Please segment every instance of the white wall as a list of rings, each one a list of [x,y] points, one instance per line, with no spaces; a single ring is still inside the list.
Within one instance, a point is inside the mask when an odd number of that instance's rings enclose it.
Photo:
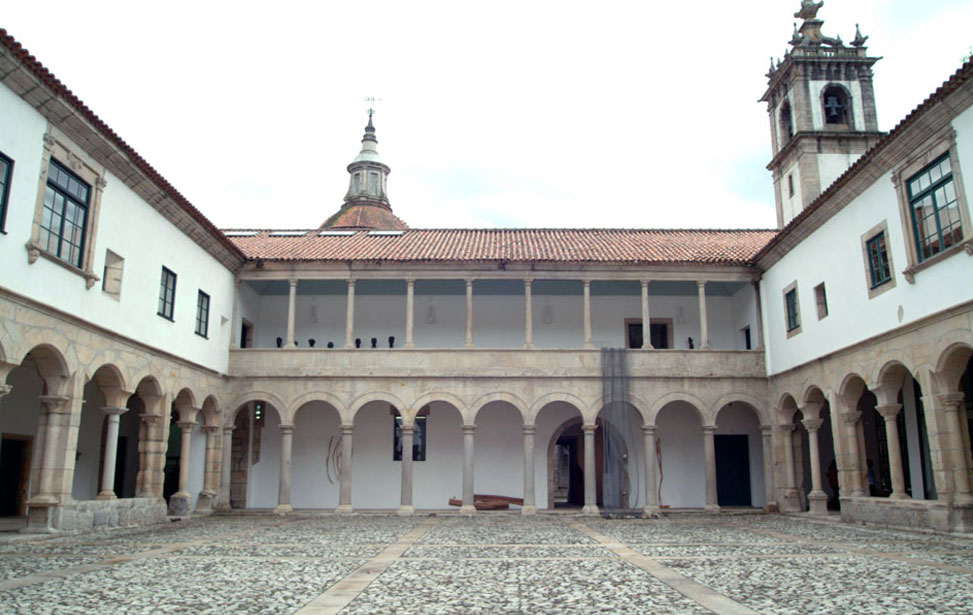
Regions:
[[[525,312],[523,295],[474,295],[473,340],[476,348],[522,348],[525,342]],[[581,296],[535,295],[532,300],[534,346],[538,348],[579,348],[584,344],[583,301]],[[417,348],[460,348],[465,344],[466,305],[464,296],[450,295],[444,296],[422,295],[415,298],[415,344]],[[329,340],[338,348],[345,346],[346,300],[345,295],[298,295],[295,310],[295,337],[299,347],[307,347],[309,338],[316,339],[316,348],[325,348]],[[370,338],[377,337],[379,348],[388,348],[388,336],[395,336],[395,348],[405,345],[405,297],[400,295],[356,295],[354,337],[361,338],[363,348],[370,348]],[[747,284],[732,296],[707,296],[707,307],[711,345],[718,349],[744,349],[741,327],[748,325],[756,331],[755,305],[752,287]],[[596,296],[592,297],[592,339],[595,347],[625,347],[625,319],[641,319],[641,299],[637,296]],[[275,348],[277,337],[286,338],[288,296],[284,295],[258,295],[246,284],[241,284],[241,316],[256,324],[255,347]],[[700,346],[698,297],[657,295],[650,298],[651,317],[672,319],[675,349],[688,349],[688,338],[692,336],[696,349]],[[544,306],[549,306],[553,317],[551,323],[544,323]],[[434,322],[428,322],[430,306],[434,308]]]
[[[956,281],[973,279],[973,260],[961,251],[917,273],[912,285],[901,274],[908,265],[906,242],[913,242],[912,229],[902,225],[897,197],[889,174],[885,174],[855,200],[835,215],[765,272],[761,286],[764,323],[768,349],[766,356],[768,373],[776,374],[857,342],[920,319],[950,307],[973,299],[973,284],[961,284]],[[887,238],[896,286],[873,298],[868,298],[869,285],[861,244],[861,236],[884,220],[888,226]],[[802,332],[787,339],[784,311],[783,289],[797,279]],[[958,142],[959,164],[973,160],[973,110],[967,110],[954,121]],[[813,287],[823,281],[826,287],[830,315],[818,321]]]
[[[481,408],[475,419],[476,427],[474,443],[474,493],[485,494],[519,497],[523,496],[524,459],[522,422],[519,411],[505,402],[493,402]]]
[[[233,275],[211,256],[132,192],[121,180],[109,173],[97,221],[90,211],[88,225],[96,224],[96,239],[93,248],[91,269],[97,276],[103,276],[106,248],[125,258],[120,301],[103,292],[101,282],[88,289],[82,276],[44,258],[29,265],[24,245],[30,240],[41,169],[43,136],[48,128],[44,118],[5,87],[0,86],[0,151],[15,161],[6,222],[7,235],[0,235],[0,260],[3,264],[0,285],[138,341],[222,372],[227,371],[229,332],[220,317],[230,318],[232,307]],[[178,275],[174,322],[157,316],[161,271],[163,264]],[[200,288],[211,296],[209,340],[194,334],[197,292]]]
[[[662,483],[662,496],[660,504],[676,508],[702,508],[705,504],[705,465],[702,428],[699,416],[695,409],[686,402],[673,402],[662,409],[656,420],[658,444],[662,458],[661,467],[656,479]]]
[[[291,503],[294,508],[337,508],[339,499],[339,479],[336,458],[340,459],[341,450],[340,443],[340,419],[336,410],[331,406],[322,402],[311,402],[298,410],[294,422],[295,426],[292,445],[291,484]],[[329,467],[329,444],[332,455]]]
[[[264,425],[260,432],[261,443],[260,458],[257,463],[250,466],[248,474],[247,499],[247,508],[274,508],[278,505],[279,487],[280,455],[280,419],[276,412],[269,406],[265,406]],[[248,458],[252,460],[252,452]]]
[[[106,415],[102,409],[105,399],[96,385],[89,383],[84,390],[84,401],[78,433],[76,456],[71,496],[76,500],[94,500],[100,489],[101,478],[99,474],[103,453],[102,436]]]

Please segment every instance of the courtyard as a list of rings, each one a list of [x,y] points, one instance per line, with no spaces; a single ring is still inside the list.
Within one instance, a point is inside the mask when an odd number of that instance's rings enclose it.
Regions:
[[[177,613],[209,614],[238,613],[322,615],[494,613],[812,614],[973,613],[973,538],[877,529],[793,516],[752,514],[671,514],[662,519],[609,519],[554,515],[523,516],[507,513],[482,513],[470,518],[451,515],[402,517],[379,515],[333,516],[228,515],[177,521],[154,527],[57,536],[0,535],[0,614]]]

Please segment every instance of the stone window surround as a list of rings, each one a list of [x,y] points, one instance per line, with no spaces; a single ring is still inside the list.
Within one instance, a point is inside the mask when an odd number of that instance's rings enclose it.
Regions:
[[[829,311],[827,303],[827,296],[825,282],[823,281],[814,287],[815,303],[816,303],[818,320],[822,320],[829,315]]]
[[[796,280],[786,286],[782,292],[782,297],[784,308],[785,324],[786,334],[788,339],[802,332],[802,327],[801,323],[799,295]],[[788,328],[789,326],[787,307],[787,295],[793,291],[795,300],[794,300],[797,325],[795,328]]]
[[[208,339],[209,322],[210,314],[210,308],[211,300],[210,295],[198,288],[196,313],[195,334],[205,339]]]
[[[13,175],[14,161],[10,158],[0,152],[0,160],[7,166],[3,177],[0,177],[0,183],[2,183],[2,190],[0,190],[0,234],[6,234],[5,225],[8,201],[10,190],[10,184]]]
[[[869,299],[872,299],[891,289],[896,287],[896,277],[892,251],[890,248],[890,235],[888,231],[887,219],[882,221],[861,235],[860,239],[862,251],[866,286]],[[874,287],[872,285],[870,265],[869,261],[868,242],[880,233],[884,233],[886,240],[886,254],[888,262],[890,279]]]
[[[856,130],[855,126],[854,99],[848,88],[839,83],[829,82],[821,91],[819,103],[822,113],[822,120],[825,127],[829,130],[845,130],[852,131]],[[844,122],[830,123],[827,120],[827,116],[826,99],[827,93],[834,90],[839,90],[843,96],[844,110]]]
[[[26,245],[29,263],[33,264],[42,257],[84,278],[88,289],[92,288],[100,279],[93,270],[96,233],[102,195],[106,184],[106,170],[72,142],[60,130],[50,125],[48,131],[43,138],[44,142],[37,195],[30,239]],[[41,246],[39,240],[51,157],[57,160],[91,186],[93,193],[90,200],[87,221],[83,240],[84,248],[80,268],[51,254]]]
[[[913,284],[915,275],[925,269],[963,250],[969,255],[973,256],[973,232],[956,143],[956,131],[949,124],[913,151],[917,152],[892,169],[891,179],[898,199],[908,265],[902,272],[908,283]],[[953,178],[963,229],[963,239],[952,246],[920,262],[914,238],[911,211],[906,185],[908,180],[947,152],[950,157]]]

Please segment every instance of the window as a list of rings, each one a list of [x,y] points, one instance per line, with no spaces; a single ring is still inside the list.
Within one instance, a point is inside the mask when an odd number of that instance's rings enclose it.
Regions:
[[[176,274],[165,267],[162,267],[159,302],[158,315],[173,321],[174,307],[174,302],[176,287]]]
[[[825,285],[823,282],[814,288],[815,299],[816,303],[818,319],[820,320],[826,317],[828,313],[827,299]]]
[[[826,89],[823,95],[824,115],[826,124],[848,124],[848,98],[843,89],[839,87],[833,86]]]
[[[13,166],[13,161],[0,152],[0,233],[5,232],[5,222],[8,199]]]
[[[920,262],[962,241],[963,235],[960,209],[954,184],[950,157],[947,153],[908,179],[906,185],[917,256]]]
[[[788,337],[801,332],[800,311],[796,282],[793,282],[784,289],[784,302],[786,326]]]
[[[367,176],[367,187],[368,195],[373,196],[378,196],[379,192],[379,174],[376,172],[369,172]]]
[[[866,248],[871,288],[875,288],[890,281],[891,277],[891,273],[888,256],[884,230],[865,242]]]
[[[673,347],[672,336],[672,319],[662,319],[652,318],[650,321],[650,343],[653,349],[667,349]],[[643,345],[643,338],[644,332],[641,318],[629,318],[625,320],[627,347],[633,349],[641,349]]]
[[[205,338],[208,337],[208,323],[210,304],[210,296],[199,289],[197,303],[196,316],[195,333]]]
[[[76,267],[81,268],[84,251],[84,244],[87,221],[90,191],[90,186],[55,160],[51,158],[40,224],[39,245],[47,252]]]
[[[779,122],[781,137],[781,141],[782,145],[787,145],[793,137],[793,127],[790,103],[786,102],[781,106],[780,113],[780,122]]]
[[[110,250],[106,250],[104,271],[103,278],[103,291],[118,300],[120,296],[124,266],[124,258]]]
[[[415,461],[426,461],[426,432],[427,415],[421,414],[415,418],[413,436],[413,444],[412,459]],[[393,459],[396,461],[402,461],[402,442],[401,435],[402,417],[397,414],[394,418],[394,444]],[[428,415],[428,410],[424,410]]]
[[[788,187],[789,197],[793,197],[795,192],[794,187],[793,174],[788,174],[787,178],[788,182]]]

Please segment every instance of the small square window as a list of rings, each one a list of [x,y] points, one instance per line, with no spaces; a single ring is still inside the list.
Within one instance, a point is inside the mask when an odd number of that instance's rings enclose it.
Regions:
[[[158,315],[173,321],[174,309],[174,303],[176,287],[176,274],[170,270],[163,266],[161,278]]]
[[[820,320],[824,318],[828,315],[828,309],[825,285],[823,282],[814,288],[815,299],[816,303],[818,319]]]
[[[800,310],[796,282],[793,282],[784,289],[785,323],[788,337],[795,335],[801,332]]]
[[[793,174],[788,174],[787,178],[788,182],[788,187],[789,197],[793,197],[795,193],[793,177]]]
[[[196,317],[195,333],[205,338],[208,337],[208,324],[210,304],[210,296],[199,289],[198,295]]]
[[[0,153],[0,232],[5,232],[5,222],[13,165],[13,161],[6,156]]]

